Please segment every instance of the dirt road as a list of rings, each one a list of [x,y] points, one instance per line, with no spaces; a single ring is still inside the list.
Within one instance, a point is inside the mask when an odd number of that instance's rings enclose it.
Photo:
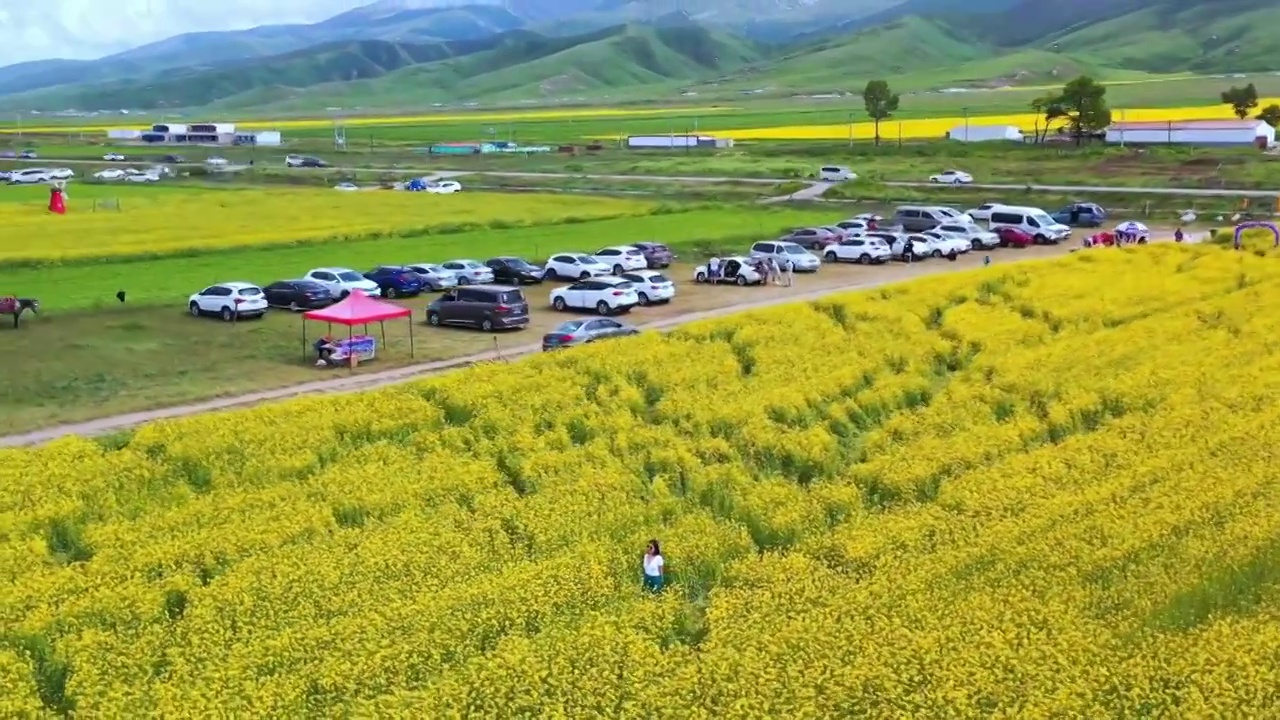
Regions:
[[[16,447],[42,444],[69,435],[93,436],[116,432],[153,421],[253,405],[310,394],[354,392],[382,387],[486,361],[507,360],[541,351],[540,344],[536,343],[439,361],[409,365],[378,372],[327,379],[247,394],[57,426],[0,438],[0,447]],[[638,325],[645,330],[665,331],[690,322],[788,303],[812,301],[835,293],[862,290],[944,272],[951,272],[981,267],[984,256],[990,256],[992,265],[1006,265],[1020,261],[1058,257],[1076,249],[1078,244],[968,254],[953,262],[936,259],[910,265],[895,264],[871,268],[857,268],[867,272],[853,274],[832,268],[813,276],[797,275],[796,287],[755,289],[725,288],[726,293],[738,293],[750,299],[696,312],[679,313],[679,305],[669,306],[671,314]],[[1200,242],[1204,234],[1188,237],[1188,243]]]

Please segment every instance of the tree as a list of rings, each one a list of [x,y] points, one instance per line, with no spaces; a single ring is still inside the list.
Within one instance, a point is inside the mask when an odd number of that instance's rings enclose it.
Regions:
[[[899,106],[900,98],[898,94],[893,94],[886,80],[873,80],[868,82],[863,92],[864,105],[867,113],[874,121],[875,141],[876,145],[880,145],[880,122],[892,116]]]
[[[1061,104],[1058,96],[1048,95],[1031,100],[1030,107],[1036,113],[1035,143],[1041,143],[1046,140],[1055,120],[1066,118],[1066,113]],[[1042,131],[1040,124],[1042,117],[1045,123]]]
[[[1221,102],[1230,105],[1235,115],[1240,119],[1246,119],[1259,103],[1257,90],[1255,84],[1251,83],[1243,87],[1233,87],[1221,93]]]
[[[1258,119],[1262,120],[1274,127],[1280,127],[1280,105],[1276,104],[1271,104],[1264,108],[1258,115]]]
[[[1058,113],[1057,117],[1067,119],[1067,126],[1078,144],[1082,144],[1084,136],[1103,131],[1111,122],[1111,112],[1105,100],[1106,87],[1089,76],[1081,76],[1065,84],[1061,94],[1053,98],[1051,104]]]

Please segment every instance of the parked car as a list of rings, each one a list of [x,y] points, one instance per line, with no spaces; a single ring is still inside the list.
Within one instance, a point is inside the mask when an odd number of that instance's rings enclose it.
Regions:
[[[427,286],[422,277],[410,268],[406,266],[379,266],[364,274],[365,278],[378,284],[382,297],[391,298],[403,296],[416,296],[425,290]]]
[[[125,178],[128,174],[125,169],[117,168],[108,168],[94,173],[93,177],[102,180],[117,180]]]
[[[208,315],[215,315],[228,322],[243,318],[260,317],[268,310],[268,303],[262,289],[254,284],[245,282],[229,282],[212,285],[190,296],[188,303],[188,309],[191,315],[198,317]]]
[[[12,159],[17,158],[17,152],[10,150],[6,150],[4,151],[0,151],[0,159]]]
[[[42,168],[27,168],[18,170],[10,171],[8,178],[8,183],[14,185],[46,183],[53,179],[48,169]]]
[[[809,250],[820,250],[843,239],[843,233],[834,233],[829,229],[818,227],[797,229],[779,239],[778,242],[789,242]]]
[[[478,284],[489,284],[495,281],[494,272],[487,266],[474,259],[458,259],[442,263],[443,267],[455,275],[459,285]]]
[[[543,276],[544,268],[517,257],[506,256],[488,259],[484,264],[491,269],[497,283],[516,285],[529,284],[537,284],[543,282]]]
[[[621,278],[630,282],[635,286],[638,298],[639,304],[643,306],[658,303],[665,303],[671,301],[675,296],[676,292],[675,283],[657,270],[644,269],[621,274]]]
[[[595,318],[593,319],[574,319],[561,324],[543,336],[542,345],[543,351],[555,350],[589,343],[604,339],[629,336],[639,334],[641,330],[631,325],[625,324],[611,318]]]
[[[976,221],[989,222],[992,211],[1001,205],[998,203],[992,203],[984,203],[977,207],[969,210],[965,213]]]
[[[962,217],[963,215],[953,209],[942,206],[903,205],[897,209],[893,218],[894,223],[901,226],[904,232],[920,232],[934,229],[939,225]]]
[[[1102,207],[1094,203],[1074,203],[1051,215],[1052,220],[1060,224],[1076,227],[1101,227],[1106,220],[1107,215]]]
[[[1015,227],[1034,237],[1038,244],[1056,244],[1069,238],[1072,232],[1070,227],[1056,222],[1042,209],[1031,207],[1000,206],[992,212],[990,224],[992,230],[1008,226]]]
[[[640,303],[635,286],[631,282],[618,277],[590,277],[570,285],[554,289],[550,294],[551,306],[558,311],[566,311],[572,309],[596,310],[601,316],[626,312]]]
[[[376,296],[380,295],[381,291],[378,284],[366,278],[361,274],[349,268],[316,268],[305,274],[304,279],[316,282],[324,286],[339,299],[345,299],[353,290],[359,290],[369,295]]]
[[[21,152],[18,156],[22,159],[37,159],[38,155],[36,151],[28,149]]]
[[[593,256],[579,253],[561,253],[552,256],[546,263],[544,271],[544,279],[564,278],[569,279],[584,279],[612,274],[612,268]]]
[[[852,219],[839,222],[835,225],[843,231],[846,239],[863,234],[871,230],[869,221]]]
[[[957,170],[946,170],[941,173],[929,177],[930,183],[936,183],[957,185],[962,184],[969,184],[973,183],[973,177],[969,174],[965,172]]]
[[[225,158],[214,156],[206,159],[205,164],[214,167],[223,167],[229,164]]]
[[[858,176],[848,168],[843,166],[824,166],[819,170],[818,179],[825,182],[839,182],[856,180]]]
[[[795,272],[817,272],[821,266],[821,260],[796,243],[784,241],[766,241],[753,244],[750,251],[751,257],[766,259],[771,257],[778,263],[779,267],[785,267],[785,262],[792,261]]]
[[[521,289],[517,287],[484,284],[459,287],[447,290],[427,306],[426,315],[428,324],[435,326],[448,325],[476,327],[487,332],[503,329],[521,328],[529,324],[529,305]]]
[[[413,263],[404,266],[418,274],[423,279],[427,289],[431,291],[438,291],[458,286],[457,276],[439,264],[427,263]]]
[[[185,163],[186,161],[185,157],[180,155],[166,155],[161,158],[160,162],[176,164]]]
[[[430,193],[439,194],[450,194],[462,191],[462,185],[456,181],[446,180],[432,183],[427,183],[426,191]]]
[[[959,255],[970,252],[973,248],[967,238],[961,238],[934,230],[919,233],[932,241],[934,246],[930,253],[932,257]]]
[[[76,177],[76,173],[69,168],[53,168],[46,170],[50,178],[56,180],[69,180]]]
[[[731,283],[740,286],[763,284],[767,282],[766,275],[757,267],[761,259],[738,256],[720,258],[720,282],[727,284]],[[698,283],[705,283],[710,282],[711,276],[708,265],[704,264],[694,268],[694,281]]]
[[[346,192],[357,191],[360,189],[356,184],[349,182],[341,182],[334,186],[334,190]]]
[[[650,269],[664,269],[668,267],[673,263],[677,256],[673,254],[667,245],[661,243],[644,241],[633,243],[632,246],[640,250],[645,257]]]
[[[892,251],[888,243],[877,237],[856,236],[846,239],[839,243],[827,247],[824,251],[824,258],[829,262],[855,262],[866,265],[871,264],[883,264],[892,258]]]
[[[288,155],[285,160],[286,167],[293,168],[305,167],[316,168],[328,167],[328,163],[315,157],[294,155]]]
[[[614,246],[602,248],[594,253],[594,257],[602,263],[611,267],[613,275],[620,275],[624,272],[631,270],[646,269],[649,263],[640,249],[625,244],[624,246]]]
[[[103,159],[104,161],[113,162],[122,162],[126,159],[124,155],[113,152],[108,153],[104,154]]]
[[[893,259],[905,261],[905,243],[908,238],[912,241],[911,261],[919,261],[931,257],[934,247],[929,238],[919,235],[897,235],[890,245]]]
[[[999,228],[995,231],[999,240],[1000,247],[1026,248],[1035,244],[1035,238],[1024,231],[1015,227],[1006,226]]]
[[[276,281],[261,289],[269,306],[286,308],[295,312],[308,309],[322,308],[334,303],[337,299],[324,285],[310,280],[296,279]]]
[[[147,172],[143,173],[126,173],[124,179],[127,182],[142,183],[150,183],[157,182],[161,179],[159,173],[151,172]]]
[[[963,240],[972,250],[981,250],[994,248],[999,245],[999,238],[997,234],[984,229],[974,223],[963,224],[959,223],[945,223],[935,228],[934,232]]]

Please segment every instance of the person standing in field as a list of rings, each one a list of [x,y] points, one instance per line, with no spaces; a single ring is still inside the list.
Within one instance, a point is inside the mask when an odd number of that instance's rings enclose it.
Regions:
[[[766,259],[766,283],[771,284],[776,286],[780,284],[780,271],[778,263],[774,257],[771,256]]]
[[[708,263],[708,277],[712,284],[716,284],[719,278],[721,261],[718,257],[712,257]]]
[[[658,593],[663,589],[665,578],[665,562],[661,553],[660,544],[656,538],[649,541],[642,563],[644,587],[651,592]]]

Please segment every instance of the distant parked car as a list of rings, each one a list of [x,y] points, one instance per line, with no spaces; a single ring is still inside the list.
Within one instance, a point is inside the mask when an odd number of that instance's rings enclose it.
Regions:
[[[676,292],[675,283],[659,271],[647,269],[624,273],[619,277],[630,282],[636,287],[639,304],[643,306],[655,303],[665,303],[671,301],[675,296]]]
[[[27,168],[23,169],[10,171],[8,175],[8,183],[14,185],[33,184],[46,183],[53,179],[50,174],[50,170],[43,168]]]
[[[528,284],[537,284],[543,282],[543,267],[533,264],[522,258],[509,256],[491,258],[484,264],[493,271],[495,282],[503,284],[519,285]]]
[[[999,245],[999,238],[997,234],[983,229],[975,223],[964,224],[960,223],[944,223],[931,231],[962,240],[968,244],[972,250],[981,250],[994,248]]]
[[[967,211],[966,214],[976,221],[989,222],[992,211],[1000,206],[1000,203],[987,202]]]
[[[995,231],[999,239],[1000,247],[1026,248],[1035,244],[1035,237],[1020,229],[1013,227],[1000,227]]]
[[[629,336],[639,334],[641,330],[631,325],[625,324],[611,318],[597,318],[570,320],[558,326],[542,338],[542,351],[547,351],[581,345],[605,339]]]
[[[442,266],[456,276],[459,285],[494,283],[495,279],[494,272],[484,264],[474,259],[459,259],[443,262]]]
[[[967,238],[954,236],[950,234],[942,233],[937,230],[931,230],[920,233],[933,242],[934,247],[931,253],[931,257],[939,257],[964,254],[972,251],[972,246]]]
[[[242,282],[229,282],[212,285],[190,296],[188,306],[189,313],[194,316],[215,315],[228,322],[241,318],[260,317],[268,310],[268,304],[262,289],[252,283]]]
[[[36,151],[28,149],[23,151],[18,156],[23,159],[37,159],[38,155]]]
[[[124,178],[125,182],[142,183],[152,183],[157,182],[161,179],[158,174],[154,174],[147,172],[149,173],[141,173],[127,174]]]
[[[438,194],[450,194],[462,191],[462,185],[456,181],[447,180],[427,184],[426,192]]]
[[[644,241],[633,243],[632,246],[640,250],[647,260],[649,269],[663,269],[669,267],[677,257],[672,252],[667,245],[661,243]]]
[[[437,291],[455,287],[459,284],[456,275],[439,264],[429,263],[412,263],[405,266],[422,277],[428,290]]]
[[[821,266],[820,259],[796,243],[785,241],[766,241],[753,244],[749,254],[754,258],[767,259],[771,257],[777,262],[780,268],[784,267],[787,261],[792,262],[795,272],[817,272]]]
[[[422,277],[406,266],[379,266],[364,274],[364,277],[376,283],[380,289],[382,296],[388,298],[417,296],[426,288],[426,284]]]
[[[767,282],[767,278],[757,267],[759,259],[740,256],[735,256],[720,259],[720,265],[719,282],[725,284],[734,284],[739,286],[762,285]],[[694,281],[698,283],[707,283],[711,281],[711,274],[707,263],[694,268]]]
[[[631,282],[617,277],[595,277],[581,280],[571,285],[554,289],[550,294],[551,305],[556,311],[579,310],[596,310],[601,316],[626,312],[640,303],[635,287]]]
[[[185,157],[180,155],[166,155],[161,158],[160,162],[176,164],[185,163],[186,161]]]
[[[1054,221],[1061,224],[1076,227],[1100,227],[1105,223],[1107,215],[1102,207],[1094,203],[1074,203],[1051,215]]]
[[[225,158],[214,156],[216,157],[209,157],[205,162],[206,165],[214,167],[223,167],[229,164]]]
[[[93,177],[102,180],[119,180],[125,178],[128,174],[125,169],[115,168],[108,168],[94,173]]]
[[[553,255],[547,262],[544,271],[544,279],[564,278],[569,279],[585,279],[595,276],[604,276],[612,274],[612,267],[603,263],[596,257],[580,253],[561,253]]]
[[[358,191],[360,188],[353,183],[349,182],[343,182],[335,185],[334,188],[335,190],[347,192],[354,191]]]
[[[17,154],[15,151],[7,150],[5,151],[0,151],[0,159],[10,159],[17,158]]]
[[[839,182],[856,180],[858,176],[848,168],[843,166],[825,166],[819,169],[818,179],[825,182]]]
[[[124,155],[113,152],[108,153],[104,154],[103,159],[104,161],[113,162],[122,162],[126,159]]]
[[[835,233],[824,227],[797,229],[779,239],[779,242],[790,242],[809,250],[820,250],[843,239],[843,233]]]
[[[969,174],[965,172],[957,170],[946,170],[941,173],[929,177],[930,183],[949,184],[956,185],[973,183],[973,177]]]
[[[427,322],[432,326],[448,325],[476,327],[489,333],[499,329],[521,328],[529,324],[529,305],[521,289],[514,287],[491,285],[470,285],[447,290],[428,305],[426,312]]]
[[[382,292],[378,284],[366,278],[361,274],[348,268],[318,268],[308,272],[303,278],[319,283],[340,299],[345,299],[353,290],[359,290],[368,295],[377,296]]]
[[[47,171],[50,178],[56,180],[69,180],[76,177],[76,173],[69,168],[52,168]]]
[[[892,258],[891,246],[882,239],[873,237],[857,236],[843,240],[839,243],[827,247],[824,251],[824,258],[829,262],[855,262],[861,264],[883,264]]]
[[[630,270],[646,269],[649,263],[640,249],[627,245],[625,246],[613,246],[600,249],[594,253],[594,257],[602,263],[611,267],[613,274],[618,275]]]
[[[328,167],[328,163],[315,157],[308,156],[288,155],[286,158],[286,167],[293,168],[303,167],[316,168]]]
[[[322,308],[334,303],[337,299],[325,286],[313,281],[301,279],[275,281],[262,289],[269,306],[286,308],[295,312],[303,310]]]

